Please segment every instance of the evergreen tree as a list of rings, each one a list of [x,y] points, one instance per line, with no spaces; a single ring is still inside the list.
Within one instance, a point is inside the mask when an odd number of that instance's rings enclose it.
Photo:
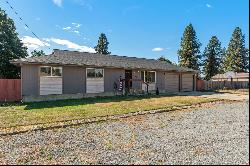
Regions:
[[[31,57],[34,57],[44,56],[45,54],[43,50],[37,51],[39,50],[35,50],[31,52],[31,56],[32,55]]]
[[[99,38],[97,46],[95,47],[95,51],[100,54],[104,54],[105,55],[110,54],[112,53],[108,51],[108,47],[109,43],[105,34],[103,33],[101,33]]]
[[[225,72],[229,71],[240,72],[244,72],[248,71],[249,65],[249,52],[247,48],[245,48],[245,35],[243,35],[241,29],[238,27],[236,27],[233,33],[231,38],[227,49],[226,52],[225,58],[223,62],[223,65],[225,69]]]
[[[216,36],[212,36],[212,37],[209,42],[209,43],[205,49],[203,55],[203,73],[205,76],[205,80],[210,80],[212,77],[220,72],[220,66],[222,55],[223,55],[223,51],[221,47],[221,43],[220,42]]]
[[[181,39],[181,47],[178,51],[179,59],[179,65],[181,66],[190,68],[195,70],[199,70],[200,62],[200,58],[201,58],[200,54],[200,50],[201,44],[198,40],[196,34],[196,33],[191,23],[185,29],[183,35],[183,36]]]
[[[0,7],[0,78],[19,78],[20,76],[20,67],[15,66],[10,63],[9,61],[13,59],[25,58],[28,54],[27,53],[27,48],[23,46],[23,44],[19,38],[18,37],[15,26],[13,20],[9,18],[5,12]]]
[[[168,63],[173,64],[173,62],[172,62],[168,59],[163,56],[161,56],[157,59],[160,61],[164,61]]]
[[[226,57],[226,48],[223,48],[222,51],[221,57],[221,61],[219,69],[219,74],[224,74],[226,70],[225,71],[226,65],[225,67],[223,62],[225,61]]]

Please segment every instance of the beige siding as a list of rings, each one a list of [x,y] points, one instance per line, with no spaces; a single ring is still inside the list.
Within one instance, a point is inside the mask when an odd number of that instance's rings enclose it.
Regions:
[[[166,92],[178,92],[179,90],[179,74],[177,73],[166,73],[165,76],[166,80],[165,78],[166,81],[165,82]]]
[[[64,66],[63,69],[63,94],[71,94],[82,93],[86,93],[86,70],[84,67],[70,66]]]
[[[86,86],[86,93],[100,93],[104,92],[104,78],[87,78],[86,81],[87,81],[86,84],[87,88]]]
[[[160,91],[165,91],[165,72],[161,71],[157,71],[156,74],[157,75],[156,80],[156,88],[157,86]]]
[[[137,79],[141,80],[141,73],[140,75],[141,71],[139,70],[132,70],[132,79],[138,80]],[[132,87],[133,89],[137,89],[137,90],[142,88],[141,85],[142,84],[141,81],[132,81]]]
[[[40,77],[40,95],[44,95],[57,94],[62,94],[62,77]]]
[[[107,92],[113,92],[114,90],[114,81],[119,87],[119,81],[120,75],[122,79],[123,78],[125,77],[125,70],[123,69],[106,68],[105,68],[104,71],[104,91]]]
[[[182,74],[182,91],[193,91],[193,74]]]
[[[148,89],[149,91],[154,90],[156,90],[156,84],[154,83],[150,83]],[[147,91],[147,85],[146,84],[142,84],[142,90]]]
[[[38,96],[39,94],[39,66],[37,65],[24,65],[22,66],[21,67],[21,71],[22,91],[22,95],[25,96],[30,96],[28,95],[34,96]]]

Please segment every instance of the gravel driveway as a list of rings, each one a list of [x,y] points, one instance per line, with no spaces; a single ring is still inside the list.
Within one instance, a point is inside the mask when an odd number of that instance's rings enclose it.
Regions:
[[[3,164],[99,164],[249,164],[249,101],[245,101],[228,104],[219,104],[211,108],[205,108],[197,110],[183,111],[179,111],[147,115],[128,118],[115,121],[82,125],[77,127],[70,127],[62,129],[33,132],[10,136],[5,136],[0,138],[0,163]]]

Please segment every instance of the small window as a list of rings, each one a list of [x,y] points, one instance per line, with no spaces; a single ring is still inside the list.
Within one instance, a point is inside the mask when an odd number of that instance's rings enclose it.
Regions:
[[[87,69],[87,77],[90,78],[95,78],[95,69]]]
[[[95,69],[95,77],[98,78],[102,78],[103,76],[103,69]]]
[[[62,68],[60,67],[52,67],[52,76],[62,76]]]
[[[51,67],[41,67],[40,70],[40,76],[51,76]]]
[[[103,76],[103,69],[87,69],[87,77],[90,78],[102,78]]]
[[[156,72],[152,71],[142,71],[141,74],[141,78],[144,82],[151,83],[155,83],[156,81]]]
[[[58,77],[62,76],[62,67],[41,67],[40,70],[40,76],[43,77]]]

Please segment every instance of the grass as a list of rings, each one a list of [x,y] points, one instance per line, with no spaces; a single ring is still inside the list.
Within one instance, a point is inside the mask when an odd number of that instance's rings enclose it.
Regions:
[[[170,109],[177,106],[186,106],[201,103],[213,101],[217,99],[211,99],[192,96],[167,96],[169,95],[156,96],[150,95],[150,96],[112,97],[106,97],[90,98],[74,100],[67,100],[46,102],[30,103],[14,103],[3,106],[0,107],[0,128],[23,126],[56,122],[70,120],[89,118],[101,116],[123,114],[134,112],[150,110],[161,109]]]

